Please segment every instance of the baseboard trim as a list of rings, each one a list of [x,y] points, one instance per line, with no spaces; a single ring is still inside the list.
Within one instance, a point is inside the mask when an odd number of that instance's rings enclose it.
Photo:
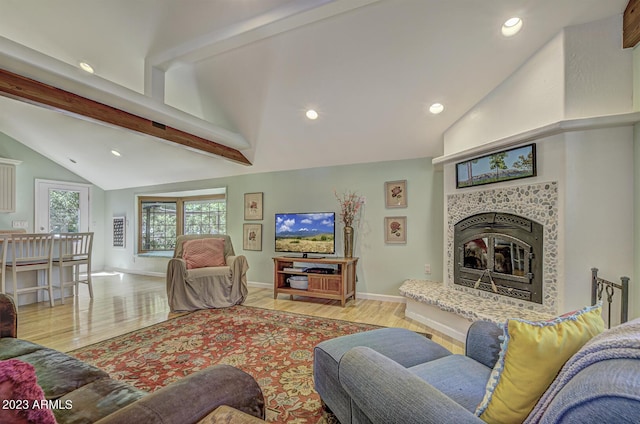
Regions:
[[[373,293],[357,292],[355,298],[360,299],[375,300],[380,301],[398,303],[406,303],[406,298],[402,296],[397,295],[385,295]],[[248,281],[247,284],[248,286],[267,289],[273,289],[273,283],[266,283],[262,282]]]
[[[406,303],[407,298],[397,295],[386,295],[373,293],[357,292],[355,297],[358,299],[376,300],[378,301],[398,303]],[[149,271],[119,268],[114,267],[104,271],[121,272],[131,274],[158,277],[165,277],[165,273]],[[266,289],[273,289],[273,283],[269,283],[253,281],[247,281],[247,286]]]
[[[268,283],[258,282],[248,281],[247,284],[248,286],[252,287],[268,289],[273,289],[273,283]]]

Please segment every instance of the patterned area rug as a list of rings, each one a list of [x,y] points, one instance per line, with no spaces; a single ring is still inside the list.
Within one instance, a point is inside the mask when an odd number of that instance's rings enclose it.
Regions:
[[[239,368],[252,375],[259,384],[264,394],[267,410],[267,421],[275,422],[304,424],[330,421],[330,416],[324,415],[319,397],[313,388],[313,348],[319,342],[340,336],[380,328],[372,325],[360,324],[245,306],[235,306],[230,308],[198,311],[118,337],[70,352],[74,356],[106,371],[113,378],[124,381],[140,389],[151,392],[194,372],[216,364],[228,364]]]

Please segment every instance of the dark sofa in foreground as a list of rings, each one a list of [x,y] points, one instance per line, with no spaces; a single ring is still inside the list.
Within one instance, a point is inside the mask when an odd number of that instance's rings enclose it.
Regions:
[[[119,381],[110,378],[106,372],[66,354],[17,338],[17,313],[12,297],[0,293],[0,360],[15,359],[34,365],[39,385],[48,400],[59,400],[59,406],[72,405],[69,409],[53,409],[54,415],[58,423],[140,423],[169,423],[182,424],[197,423],[221,405],[227,405],[259,418],[265,418],[264,399],[260,388],[253,377],[238,369],[227,365],[213,366],[186,377],[150,394]]]

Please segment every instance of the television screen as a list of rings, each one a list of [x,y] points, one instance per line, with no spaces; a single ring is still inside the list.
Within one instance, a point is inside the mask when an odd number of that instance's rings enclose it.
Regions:
[[[282,252],[311,253],[320,254],[331,254],[335,253],[335,212],[328,212],[326,213],[280,213],[275,215],[275,252]]]

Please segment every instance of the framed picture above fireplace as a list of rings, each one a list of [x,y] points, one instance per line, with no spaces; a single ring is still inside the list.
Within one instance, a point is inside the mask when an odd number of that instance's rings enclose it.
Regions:
[[[488,184],[536,176],[536,144],[530,144],[528,145],[489,154],[462,162],[456,164],[456,188],[462,188]]]

